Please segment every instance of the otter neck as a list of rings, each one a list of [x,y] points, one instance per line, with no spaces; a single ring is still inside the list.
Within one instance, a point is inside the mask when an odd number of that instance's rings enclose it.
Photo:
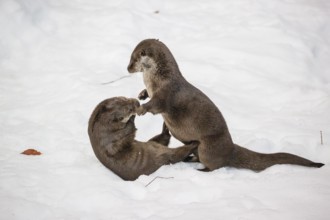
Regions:
[[[152,98],[155,92],[160,88],[164,88],[170,81],[175,80],[178,78],[183,78],[183,77],[175,61],[175,60],[172,62],[158,62],[155,66],[155,68],[144,68],[143,71],[143,80],[146,87],[146,89],[150,98]]]

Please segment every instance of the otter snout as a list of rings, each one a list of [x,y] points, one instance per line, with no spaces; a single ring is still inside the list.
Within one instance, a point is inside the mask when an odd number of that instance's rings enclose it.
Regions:
[[[128,72],[131,73],[131,74],[136,72],[135,69],[134,64],[135,64],[134,60],[131,59],[127,68]]]

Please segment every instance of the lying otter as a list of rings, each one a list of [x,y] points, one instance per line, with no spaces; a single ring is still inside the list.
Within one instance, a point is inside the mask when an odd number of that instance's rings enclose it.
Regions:
[[[91,144],[95,154],[101,163],[119,176],[125,180],[134,180],[143,174],[148,175],[154,172],[163,165],[172,163],[176,163],[185,159],[197,148],[198,143],[194,143],[176,148],[171,148],[165,147],[169,144],[170,136],[168,129],[164,126],[161,134],[154,137],[147,142],[140,142],[135,139],[136,128],[134,122],[136,110],[140,105],[137,99],[129,99],[122,97],[116,97],[102,101],[94,110],[89,120],[88,132]]]
[[[260,171],[276,164],[292,164],[313,167],[321,167],[325,164],[320,163],[316,163],[298,156],[286,153],[265,154],[254,152],[233,143],[232,139],[224,119],[221,113],[214,103],[202,92],[191,84],[183,77],[175,60],[169,49],[162,42],[152,39],[148,39],[139,43],[132,53],[128,69],[129,73],[143,72],[143,77],[146,89],[140,93],[139,98],[144,99],[148,97],[152,98],[146,103],[140,106],[137,114],[142,115],[148,112],[155,114],[161,113],[164,120],[172,135],[183,143],[194,141],[200,142],[198,149],[198,153],[199,159],[205,167],[204,171],[211,171],[225,166],[250,169],[256,171]]]

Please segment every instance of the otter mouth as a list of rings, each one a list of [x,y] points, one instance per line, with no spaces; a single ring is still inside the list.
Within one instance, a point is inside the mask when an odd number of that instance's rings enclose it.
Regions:
[[[131,122],[133,122],[134,124],[135,114],[130,114],[126,116],[121,122],[125,124],[127,124]]]
[[[134,70],[127,69],[129,70],[127,71],[131,74],[132,74],[137,72]]]
[[[136,111],[137,109],[140,105],[139,101],[135,99],[131,99],[126,101],[130,103],[126,103],[128,104],[124,107],[123,111],[125,112],[125,115],[121,121],[121,122],[126,124],[133,123],[134,123],[134,120],[137,113]]]
[[[141,73],[144,71],[142,70],[137,70],[133,69],[135,70],[130,70],[129,71],[128,70],[129,74]]]

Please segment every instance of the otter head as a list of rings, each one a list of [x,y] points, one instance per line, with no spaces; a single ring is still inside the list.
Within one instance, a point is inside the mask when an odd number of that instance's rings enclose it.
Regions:
[[[92,132],[97,123],[104,128],[112,132],[120,130],[126,128],[130,125],[135,130],[134,120],[137,109],[140,105],[137,99],[130,99],[123,97],[116,97],[114,98],[106,99],[99,104],[94,111],[93,115],[95,116],[91,118],[92,125],[91,123],[91,127]]]
[[[142,72],[148,72],[152,70],[157,70],[157,64],[156,60],[160,52],[159,45],[160,47],[159,41],[153,39],[149,39],[143,41],[138,44],[132,53],[130,61],[127,69],[129,73]]]
[[[149,97],[152,98],[157,89],[161,88],[173,77],[181,76],[178,66],[173,56],[167,46],[158,40],[152,39],[148,39],[140,42],[136,47],[132,53],[131,58],[129,64],[127,68],[129,73],[143,72],[143,78]]]
[[[136,47],[132,53],[130,61],[127,69],[129,73],[142,72],[147,72],[156,73],[164,77],[168,75],[170,71],[171,72],[178,72],[180,71],[172,71],[177,69],[178,70],[178,66],[173,56],[167,46],[160,41],[155,39],[147,39],[140,42]]]

